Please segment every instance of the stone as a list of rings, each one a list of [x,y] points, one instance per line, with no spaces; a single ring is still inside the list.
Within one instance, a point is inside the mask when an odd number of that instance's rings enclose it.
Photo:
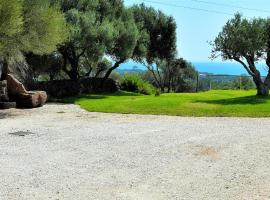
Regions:
[[[7,109],[16,108],[16,102],[0,102],[0,109]]]
[[[43,91],[27,91],[22,83],[16,79],[13,75],[9,74],[7,76],[7,86],[8,94],[11,100],[16,101],[18,107],[25,108],[34,108],[42,106],[46,103],[48,96],[47,98],[47,93]]]
[[[0,102],[8,102],[9,100],[7,92],[7,82],[6,80],[4,81],[0,81]]]

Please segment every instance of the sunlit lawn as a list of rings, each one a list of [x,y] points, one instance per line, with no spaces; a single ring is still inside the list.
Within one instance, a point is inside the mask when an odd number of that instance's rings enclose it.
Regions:
[[[78,104],[82,108],[92,112],[102,112],[119,113],[140,114],[166,115],[181,116],[230,116],[253,117],[270,117],[270,98],[255,97],[256,91],[248,91],[216,90],[214,91],[195,93],[173,94],[163,94],[160,96],[147,96],[135,94],[136,93],[120,92],[115,94],[83,95],[79,97],[73,98],[62,99],[62,101]]]

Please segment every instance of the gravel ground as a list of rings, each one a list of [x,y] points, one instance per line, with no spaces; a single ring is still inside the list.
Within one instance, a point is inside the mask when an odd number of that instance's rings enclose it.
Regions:
[[[89,113],[74,105],[61,105],[49,104],[42,108],[30,110],[16,110],[0,111],[0,199],[37,200],[49,199],[112,200],[190,200],[230,200],[234,199],[253,200],[261,200],[270,199],[270,119],[218,118],[191,118],[160,116],[125,115],[115,114]],[[8,134],[19,131],[32,132],[33,134],[19,136]]]

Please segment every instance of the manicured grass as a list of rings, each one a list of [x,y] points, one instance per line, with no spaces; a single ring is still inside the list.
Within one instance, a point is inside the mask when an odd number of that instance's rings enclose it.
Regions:
[[[79,105],[88,111],[97,112],[123,113],[140,114],[168,115],[179,116],[209,116],[232,117],[270,117],[270,98],[264,98],[255,96],[256,91],[243,91],[219,90],[206,92],[196,93],[172,94],[163,94],[160,96],[147,96],[124,92],[120,92],[115,94],[83,95],[81,97],[64,99],[61,101],[74,103]]]

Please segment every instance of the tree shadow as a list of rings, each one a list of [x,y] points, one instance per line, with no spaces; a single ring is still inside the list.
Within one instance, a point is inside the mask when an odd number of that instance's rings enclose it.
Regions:
[[[121,92],[112,93],[108,93],[110,94],[103,93],[103,95],[112,96],[144,96],[144,95],[137,93],[130,92],[120,91]]]
[[[78,95],[80,96],[68,97],[50,97],[48,102],[51,103],[69,104],[73,104],[77,101],[75,100],[82,99],[104,99],[108,97],[101,95]]]
[[[2,113],[0,113],[0,120],[8,117],[8,114]]]
[[[121,92],[111,93],[104,93],[86,94],[82,94],[77,96],[71,97],[67,97],[55,98],[51,97],[49,100],[50,103],[60,103],[69,104],[73,104],[77,101],[75,100],[82,99],[92,100],[105,99],[111,97],[111,96],[116,97],[122,97],[127,96],[125,97],[132,96],[142,96],[141,94],[119,91]]]
[[[248,96],[244,97],[240,97],[227,99],[211,100],[197,100],[194,102],[201,103],[213,104],[224,105],[250,105],[263,104],[267,102],[270,98],[268,97],[249,96]]]

